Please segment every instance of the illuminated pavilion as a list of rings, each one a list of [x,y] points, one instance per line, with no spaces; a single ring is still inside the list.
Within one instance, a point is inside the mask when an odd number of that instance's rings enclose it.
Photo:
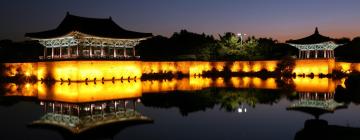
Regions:
[[[287,41],[288,44],[295,47],[299,49],[299,53],[298,57],[299,59],[322,58],[335,58],[334,51],[335,48],[342,45],[343,44],[336,44],[335,42],[336,40],[326,36],[321,35],[319,32],[317,26],[314,33],[314,34],[304,38],[296,40],[291,40]]]
[[[102,19],[98,18],[91,18],[75,16],[67,13],[64,19],[56,29],[33,33],[26,33],[25,36],[33,40],[38,40],[44,47],[44,55],[39,57],[42,59],[75,59],[79,58],[94,59],[129,59],[140,58],[136,56],[135,47],[137,45],[142,41],[152,36],[152,33],[143,33],[125,30],[116,24],[111,17]]]

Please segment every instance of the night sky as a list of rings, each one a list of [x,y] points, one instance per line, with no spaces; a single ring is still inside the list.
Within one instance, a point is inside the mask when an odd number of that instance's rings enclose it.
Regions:
[[[36,32],[55,28],[63,20],[68,10],[71,14],[88,17],[105,18],[111,16],[113,20],[121,26],[126,29],[143,32],[150,32],[159,35],[169,36],[174,32],[184,29],[199,33],[211,34],[216,36],[225,32],[242,32],[259,37],[270,37],[283,41],[291,38],[296,39],[312,34],[317,25],[321,33],[328,36],[335,37],[347,37],[352,38],[356,36],[360,36],[360,0],[175,0],[66,0],[59,1],[47,0],[1,0],[0,5],[0,39],[24,40],[24,34],[27,32]]]

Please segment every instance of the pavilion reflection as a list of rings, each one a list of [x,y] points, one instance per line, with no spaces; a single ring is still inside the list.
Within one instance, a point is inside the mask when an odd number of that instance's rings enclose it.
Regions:
[[[30,126],[50,126],[57,127],[65,129],[74,134],[78,134],[93,129],[103,126],[120,123],[126,122],[127,123],[131,122],[142,123],[149,123],[153,121],[150,118],[143,115],[140,112],[136,111],[136,104],[141,101],[137,98],[132,99],[125,99],[106,101],[99,102],[79,103],[67,103],[63,102],[43,101],[39,102],[45,114],[38,120],[32,122]]]
[[[294,139],[297,140],[321,139],[359,139],[360,137],[359,132],[360,134],[360,128],[346,126],[332,125],[328,124],[327,120],[320,119],[320,116],[327,113],[334,113],[338,109],[347,108],[347,104],[340,102],[335,101],[334,98],[335,92],[319,93],[306,93],[302,92],[304,93],[299,93],[299,102],[295,103],[286,109],[291,110],[299,111],[304,113],[313,115],[315,119],[310,119],[305,121],[303,129],[297,132]]]
[[[294,84],[295,86],[295,90],[297,94],[298,98],[298,102],[295,103],[291,105],[286,109],[291,110],[299,111],[313,115],[316,119],[320,119],[318,118],[323,114],[328,113],[332,113],[337,109],[346,107],[345,103],[340,103],[334,100],[335,98],[335,90],[337,86],[338,85],[342,85],[342,80],[334,81],[336,80],[330,80],[326,78],[321,78],[315,77],[311,79],[307,78],[297,78],[293,79]]]
[[[318,92],[300,92],[298,93],[299,99],[299,101],[293,104],[289,107],[286,109],[291,110],[298,111],[313,115],[318,120],[320,116],[326,113],[331,113],[336,112],[334,111],[341,108],[345,108],[347,107],[344,103],[340,103],[334,100],[335,91],[333,92],[322,92],[324,93]]]
[[[323,79],[319,79],[318,81],[306,82],[307,84],[298,85],[296,88],[297,92],[299,98],[297,102],[289,106],[286,110],[297,111],[302,112],[314,116],[314,119],[310,119],[305,121],[303,129],[297,132],[294,139],[297,140],[320,139],[360,139],[359,131],[360,133],[360,128],[349,127],[334,125],[329,125],[327,121],[320,119],[320,116],[327,113],[334,113],[337,109],[347,108],[347,104],[337,100],[335,100],[335,94],[336,96],[335,88],[338,84],[340,86],[344,84],[337,82],[331,83],[332,82],[323,81]],[[294,80],[295,83],[301,80]],[[327,89],[318,87],[324,87],[328,87]],[[343,79],[339,81],[344,81]]]

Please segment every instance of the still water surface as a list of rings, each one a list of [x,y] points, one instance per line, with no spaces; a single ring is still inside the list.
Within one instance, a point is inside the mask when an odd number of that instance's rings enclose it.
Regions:
[[[18,84],[12,83],[6,83],[1,86],[0,106],[0,119],[1,139],[128,139],[252,139],[281,139],[288,140],[295,139],[332,138],[348,136],[360,138],[360,106],[352,102],[343,102],[337,99],[337,88],[344,88],[344,80],[334,80],[323,78],[299,78],[283,81],[272,79],[251,78],[247,77],[226,79],[220,78],[216,79],[196,78],[187,79],[156,81],[128,81],[76,83],[55,83],[51,84],[37,83]]]

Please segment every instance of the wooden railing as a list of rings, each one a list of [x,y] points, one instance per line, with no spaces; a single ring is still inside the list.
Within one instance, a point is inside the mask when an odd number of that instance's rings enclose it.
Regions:
[[[62,55],[61,57],[58,55],[54,55],[53,57],[51,56],[47,56],[47,58],[44,58],[44,56],[39,56],[39,59],[42,60],[56,60],[73,59],[94,59],[98,60],[99,59],[110,60],[114,59],[112,60],[129,60],[140,59],[140,56],[124,56],[122,55],[114,57],[115,56],[100,56],[94,55],[90,57],[91,56],[74,56]]]

